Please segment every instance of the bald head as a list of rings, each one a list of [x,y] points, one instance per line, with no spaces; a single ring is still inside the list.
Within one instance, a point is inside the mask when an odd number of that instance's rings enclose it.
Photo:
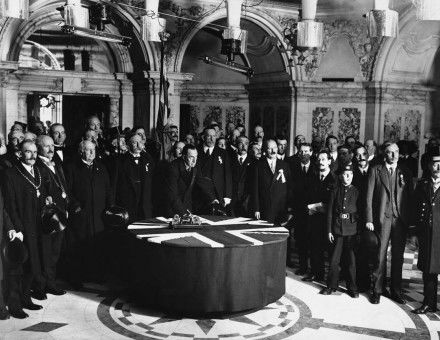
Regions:
[[[38,153],[39,155],[47,158],[51,161],[54,155],[54,143],[53,139],[49,136],[45,135],[40,135],[39,137],[38,135],[36,142]]]

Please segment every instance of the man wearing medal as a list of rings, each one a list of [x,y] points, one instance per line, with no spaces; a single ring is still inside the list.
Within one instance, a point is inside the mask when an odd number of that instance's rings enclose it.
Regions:
[[[50,195],[54,203],[63,213],[67,213],[68,203],[68,197],[66,193],[67,186],[63,170],[61,164],[54,163],[54,157],[55,153],[54,142],[52,138],[46,135],[39,135],[37,141],[38,157],[36,161],[36,166],[44,176],[50,179]],[[45,280],[45,291],[34,292],[33,297],[40,299],[46,299],[46,293],[54,295],[61,295],[66,294],[64,290],[57,288],[56,283],[56,269],[59,258],[64,235],[64,231],[59,231],[48,234],[41,235],[41,255],[43,276]]]
[[[24,242],[29,255],[27,260],[23,265],[23,275],[14,277],[9,283],[9,294],[8,303],[10,314],[18,318],[24,318],[28,316],[22,309],[37,310],[43,307],[33,303],[31,297],[31,286],[36,291],[44,291],[44,280],[42,274],[38,240],[41,235],[41,209],[52,198],[48,197],[50,182],[49,178],[34,165],[37,158],[37,148],[34,142],[26,140],[20,145],[20,161],[11,168],[5,170],[3,187],[4,191],[6,209],[10,217],[12,224],[8,231],[8,236],[11,241],[17,238]]]

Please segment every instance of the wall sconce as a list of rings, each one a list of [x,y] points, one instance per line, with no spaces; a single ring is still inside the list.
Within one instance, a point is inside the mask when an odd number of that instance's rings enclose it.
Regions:
[[[374,9],[370,11],[365,15],[367,19],[368,25],[369,37],[396,37],[398,33],[398,12],[389,9],[389,0],[375,0],[374,5]]]

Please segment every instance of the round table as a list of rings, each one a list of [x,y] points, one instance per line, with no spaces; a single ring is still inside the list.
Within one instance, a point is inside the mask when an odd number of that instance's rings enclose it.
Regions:
[[[201,228],[170,229],[164,218],[152,219],[131,224],[128,228],[131,241],[129,259],[131,270],[130,280],[138,298],[145,304],[170,312],[201,313],[221,312],[226,313],[261,308],[279,299],[285,292],[285,268],[287,239],[289,234],[288,230],[269,223],[242,218],[230,218],[210,216],[203,216],[203,224]]]

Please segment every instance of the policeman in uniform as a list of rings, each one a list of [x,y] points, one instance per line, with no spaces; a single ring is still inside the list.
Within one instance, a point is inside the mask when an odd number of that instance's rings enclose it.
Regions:
[[[353,168],[351,164],[347,164],[340,172],[340,181],[331,194],[327,210],[327,228],[329,241],[334,245],[334,249],[331,260],[327,283],[327,287],[321,290],[319,294],[329,295],[337,291],[339,276],[339,269],[341,262],[341,255],[344,253],[346,257],[343,262],[348,264],[347,289],[350,296],[357,299],[359,295],[357,291],[356,280],[355,242],[357,231],[357,204],[359,193],[356,187],[351,184],[353,179]]]
[[[440,189],[440,155],[432,155],[428,167],[431,174],[428,178],[422,179],[417,185],[415,194],[416,200],[416,227],[419,244],[418,268],[423,272],[424,292],[424,299],[421,307],[417,308],[413,312],[417,314],[423,314],[437,311],[437,297],[438,275],[440,272]]]

